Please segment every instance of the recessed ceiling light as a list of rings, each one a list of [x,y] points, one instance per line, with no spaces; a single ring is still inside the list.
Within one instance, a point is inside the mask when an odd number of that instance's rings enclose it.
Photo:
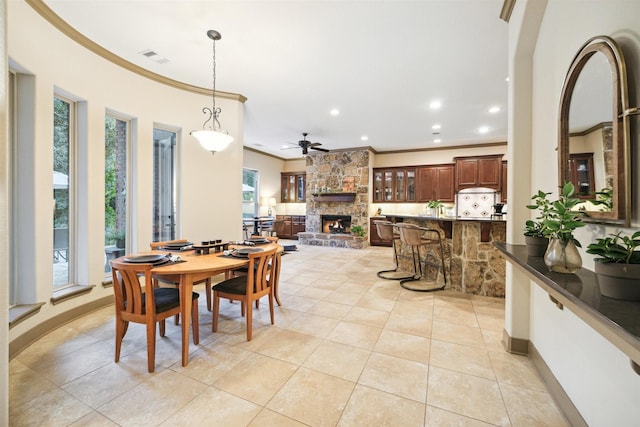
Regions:
[[[334,110],[333,108],[330,112],[330,114],[333,116],[337,116],[341,113],[340,112],[339,110],[334,108]]]
[[[480,126],[482,127],[478,128],[478,132],[481,134],[485,134],[489,132],[489,127],[487,126]]]
[[[506,82],[509,82],[510,80],[509,76],[508,78],[507,76],[505,79]]]
[[[491,106],[488,111],[493,114],[497,113],[501,111],[501,108],[498,106]]]
[[[364,135],[360,137],[361,141],[368,141],[369,137],[368,139],[368,136]]]
[[[442,102],[438,100],[433,100],[429,105],[430,108],[433,109],[440,109],[442,106]]]
[[[434,124],[432,127],[433,130],[437,130],[441,129],[441,125],[439,124]]]
[[[435,143],[440,143],[441,141],[441,139],[439,138],[437,138],[432,141]]]
[[[280,147],[283,149],[288,148],[292,147],[291,146],[284,144]]]

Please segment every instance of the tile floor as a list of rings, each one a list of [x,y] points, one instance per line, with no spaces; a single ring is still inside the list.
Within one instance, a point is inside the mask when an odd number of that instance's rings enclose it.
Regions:
[[[233,426],[565,426],[565,421],[527,358],[506,353],[500,342],[503,326],[504,300],[466,295],[450,291],[419,293],[402,289],[397,282],[377,278],[376,271],[391,268],[391,249],[378,247],[356,250],[300,246],[298,251],[284,256],[280,292],[283,307],[276,307],[276,325],[270,325],[266,300],[255,313],[253,341],[247,342],[238,304],[223,303],[219,333],[210,333],[211,313],[206,310],[203,291],[200,300],[200,345],[191,347],[189,365],[183,369],[180,360],[180,328],[167,321],[167,337],[158,338],[155,373],[147,373],[145,329],[142,325],[131,324],[124,342],[120,363],[114,363],[114,321],[111,306],[94,312],[53,331],[10,361],[10,425],[15,426],[191,426],[210,425]]]

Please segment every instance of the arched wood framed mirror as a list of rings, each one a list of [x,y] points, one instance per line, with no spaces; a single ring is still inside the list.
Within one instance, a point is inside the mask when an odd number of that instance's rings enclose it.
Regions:
[[[577,207],[585,213],[584,221],[630,226],[631,212],[631,190],[629,108],[626,68],[622,53],[615,41],[607,36],[597,36],[587,41],[574,57],[566,77],[561,94],[559,128],[559,186],[570,180],[576,188],[576,194],[584,201]]]

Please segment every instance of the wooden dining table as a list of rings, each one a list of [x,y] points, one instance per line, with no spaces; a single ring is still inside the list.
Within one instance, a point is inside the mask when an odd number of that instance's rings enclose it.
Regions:
[[[182,367],[187,366],[188,360],[192,297],[193,283],[224,272],[228,279],[233,270],[249,265],[248,258],[225,256],[223,252],[219,252],[207,254],[197,254],[193,251],[185,251],[183,252],[171,252],[180,257],[183,262],[172,263],[171,265],[162,265],[155,267],[151,270],[152,274],[163,280],[180,284],[179,285],[181,312],[182,346]],[[267,250],[277,247],[282,251],[282,246],[274,243],[255,246]],[[144,254],[152,254],[167,253],[167,251],[157,251],[146,251]],[[123,260],[126,256],[118,259]],[[231,250],[235,246],[230,246]],[[247,246],[238,246],[237,248]]]

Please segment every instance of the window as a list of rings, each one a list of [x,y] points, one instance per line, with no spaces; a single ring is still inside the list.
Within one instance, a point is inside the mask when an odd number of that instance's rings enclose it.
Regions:
[[[106,261],[116,258],[124,254],[126,250],[127,234],[127,147],[129,122],[107,114],[105,119],[105,247]],[[109,265],[105,261],[105,274],[110,271]]]
[[[58,289],[74,282],[74,249],[73,245],[74,207],[74,191],[73,180],[74,174],[73,161],[75,157],[75,104],[71,101],[56,95],[54,99],[53,154],[53,180],[52,184],[54,205],[53,214],[53,288]]]
[[[258,194],[259,173],[257,170],[243,169],[243,204],[242,208],[243,218],[253,218],[259,216],[259,201]]]
[[[172,240],[176,238],[176,213],[177,209],[176,196],[176,145],[177,133],[173,131],[156,128],[153,129],[153,165],[154,169],[153,198],[153,208],[152,235],[153,241],[161,241]]]

